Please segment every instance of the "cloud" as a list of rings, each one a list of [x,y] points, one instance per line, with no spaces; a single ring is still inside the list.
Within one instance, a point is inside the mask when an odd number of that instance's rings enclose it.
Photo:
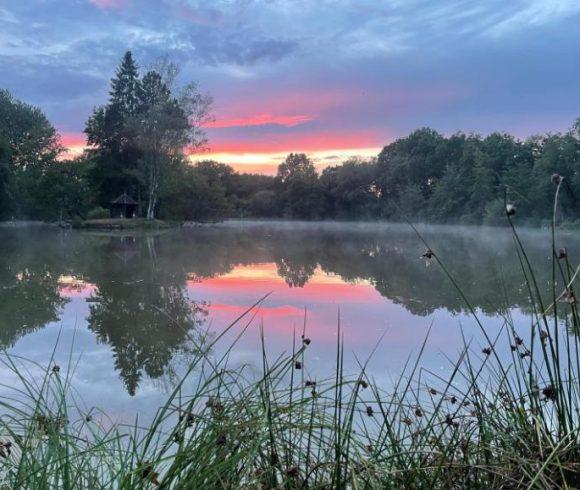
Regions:
[[[164,53],[181,64],[183,81],[197,80],[202,90],[214,95],[216,122],[208,131],[211,146],[232,163],[251,153],[256,165],[269,163],[255,157],[288,151],[328,151],[328,155],[341,155],[345,145],[354,148],[380,147],[389,139],[426,125],[447,133],[459,130],[485,132],[499,129],[525,136],[531,132],[564,130],[578,114],[580,99],[576,81],[580,78],[580,64],[574,63],[580,34],[580,3],[576,0],[439,0],[316,0],[91,0],[47,0],[31,2],[0,2],[0,84],[19,98],[40,106],[57,127],[66,132],[80,134],[93,107],[108,100],[108,83],[125,50],[131,49],[143,70]]]
[[[0,23],[3,23],[20,24],[20,23],[14,14],[13,14],[9,11],[3,8],[0,8]]]
[[[90,3],[98,8],[103,9],[119,9],[125,7],[128,3],[129,0],[89,0]]]
[[[265,113],[241,118],[218,119],[207,127],[216,128],[245,127],[250,126],[257,126],[274,125],[286,127],[293,127],[303,124],[312,120],[313,116],[303,115],[280,115],[278,116],[270,114]]]
[[[389,138],[388,134],[375,129],[341,130],[331,130],[323,129],[318,131],[312,130],[298,134],[292,133],[284,133],[271,135],[267,138],[262,137],[258,134],[251,138],[220,137],[216,132],[211,132],[215,136],[211,140],[210,149],[212,153],[262,153],[285,152],[302,152],[326,150],[334,150],[358,148],[381,147]]]
[[[50,64],[46,67],[35,63],[11,62],[9,58],[0,56],[0,77],[4,80],[9,80],[11,88],[27,99],[33,99],[44,104],[75,98],[99,87],[103,86],[103,78],[96,77],[65,65]]]
[[[273,63],[279,61],[295,52],[298,46],[298,42],[291,40],[277,39],[271,37],[253,34],[246,32],[226,33],[213,30],[202,35],[197,35],[189,40],[197,59],[208,65],[233,64],[238,65],[254,65],[260,63]]]
[[[580,3],[576,0],[530,0],[525,7],[515,10],[500,20],[488,29],[487,33],[493,37],[500,37],[521,29],[538,27],[557,22],[562,19],[568,18],[580,14]]]

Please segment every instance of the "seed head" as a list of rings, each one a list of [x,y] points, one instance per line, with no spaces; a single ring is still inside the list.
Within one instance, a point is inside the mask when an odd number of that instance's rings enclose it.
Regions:
[[[221,446],[226,444],[227,440],[226,436],[224,432],[221,432],[218,436],[216,440],[216,444]]]
[[[414,412],[417,417],[421,417],[423,416],[423,412],[421,408],[419,407],[417,407]]]
[[[303,344],[307,346],[310,345],[311,341],[311,339],[309,338],[303,338],[302,340]]]
[[[367,406],[366,408],[366,412],[369,417],[372,417],[374,415],[374,411],[372,407],[371,406]]]
[[[368,383],[364,380],[362,379],[358,381],[358,384],[362,390],[363,389],[368,388]]]
[[[557,173],[553,173],[551,177],[551,180],[553,184],[558,185],[562,182],[563,178],[562,176]]]
[[[302,363],[300,361],[296,361],[295,364],[295,369],[297,370],[301,370],[302,368]]]
[[[308,387],[315,387],[316,385],[316,381],[307,380],[305,383],[305,386]]]
[[[544,342],[549,338],[549,334],[546,331],[542,330],[541,330],[539,335],[542,342]]]
[[[547,401],[548,400],[555,401],[557,396],[557,390],[551,385],[549,385],[542,389],[542,393],[545,397]]]
[[[485,347],[487,348],[482,349],[482,353],[486,355],[487,356],[488,356],[492,353],[492,349],[489,347]]]
[[[434,252],[430,249],[428,248],[422,255],[423,258],[430,259],[434,256]]]
[[[559,259],[563,259],[567,258],[567,248],[565,247],[563,247],[558,249],[557,258]]]
[[[516,214],[517,210],[517,208],[512,204],[507,204],[505,210],[507,216],[512,216]]]
[[[141,470],[141,476],[143,480],[147,480],[157,486],[160,484],[158,480],[158,473],[154,471],[152,466],[149,462],[145,462],[144,465]]]
[[[273,466],[275,466],[279,464],[279,457],[277,453],[278,452],[273,451],[271,454],[270,461]]]
[[[5,442],[0,442],[0,457],[5,458],[5,459],[9,457],[11,453],[11,449],[12,443],[9,441]]]
[[[570,304],[574,304],[577,302],[576,299],[575,294],[570,288],[566,288],[565,292],[564,293],[564,301]]]
[[[55,364],[52,368],[52,372],[56,374],[60,372],[60,366]]]

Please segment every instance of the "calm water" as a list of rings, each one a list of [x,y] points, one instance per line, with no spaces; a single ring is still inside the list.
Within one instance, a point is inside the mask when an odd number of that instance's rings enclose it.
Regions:
[[[312,378],[332,374],[339,312],[348,352],[348,370],[355,371],[357,357],[363,361],[382,337],[378,349],[369,366],[373,377],[385,381],[397,375],[409,355],[416,354],[431,324],[432,330],[423,365],[443,374],[450,368],[446,356],[454,356],[462,347],[461,332],[483,345],[479,331],[459,295],[436,265],[420,258],[425,248],[407,226],[382,225],[226,223],[218,226],[178,229],[155,235],[123,236],[41,228],[23,229],[0,228],[0,345],[14,353],[46,365],[58,340],[56,359],[63,369],[73,369],[74,386],[87,406],[96,405],[121,420],[131,420],[136,412],[151,415],[191,357],[194,345],[191,339],[199,339],[207,329],[214,336],[266,293],[271,293],[259,309],[247,333],[232,350],[230,364],[251,364],[259,371],[259,327],[263,325],[270,357],[291,350],[293,331],[302,332],[306,312],[306,331],[311,340],[305,369]],[[425,227],[422,232],[462,287],[493,336],[502,325],[502,314],[509,311],[520,330],[529,326],[528,302],[509,230],[490,228]],[[522,233],[530,256],[540,273],[540,284],[546,286],[548,277],[550,234],[537,231]],[[562,234],[559,244],[568,246],[571,256],[580,257],[580,237]],[[218,356],[240,329],[236,327],[212,352]],[[0,382],[11,384],[8,374],[0,372]]]

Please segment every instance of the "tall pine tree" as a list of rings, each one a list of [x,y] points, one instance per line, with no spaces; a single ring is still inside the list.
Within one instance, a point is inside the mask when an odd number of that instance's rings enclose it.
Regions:
[[[136,115],[141,97],[141,84],[137,66],[129,50],[123,57],[114,77],[111,81],[110,98],[107,105],[95,108],[93,114],[87,122],[85,132],[94,157],[94,165],[91,174],[91,180],[94,187],[99,190],[99,202],[101,206],[108,207],[111,201],[123,192],[127,192],[140,201],[141,185],[137,168],[140,155],[131,119]]]
[[[131,51],[127,51],[124,56],[115,76],[111,81],[110,102],[110,106],[114,107],[118,110],[125,116],[134,116],[138,108],[140,99],[141,83],[139,77],[138,68],[132,56]]]

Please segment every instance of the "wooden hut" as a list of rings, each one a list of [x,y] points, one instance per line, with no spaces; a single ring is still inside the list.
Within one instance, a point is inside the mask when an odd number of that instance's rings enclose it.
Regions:
[[[135,217],[138,206],[138,203],[131,197],[128,194],[124,193],[122,195],[112,201],[111,200],[110,213],[111,218],[121,218],[130,219]]]

